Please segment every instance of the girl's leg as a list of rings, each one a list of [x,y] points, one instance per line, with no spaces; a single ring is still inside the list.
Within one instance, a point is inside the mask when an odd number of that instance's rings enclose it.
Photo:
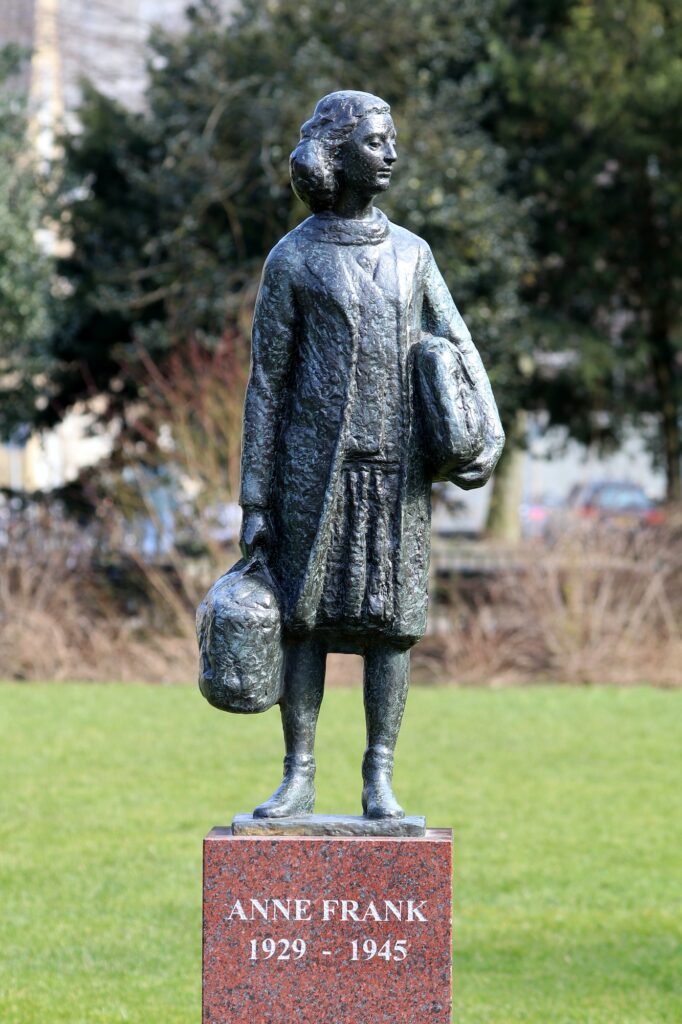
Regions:
[[[284,817],[313,811],[315,797],[314,780],[315,771],[314,748],[316,726],[323,694],[327,648],[314,637],[301,641],[287,641],[285,655],[285,686],[280,708],[281,712],[285,744],[284,773],[282,783],[271,797],[255,809],[254,817]]]
[[[410,658],[409,651],[401,650],[385,643],[367,648],[364,659],[364,695],[367,732],[367,747],[363,760],[362,770],[364,782],[362,800],[364,813],[369,818],[403,817],[404,813],[392,791],[393,756],[408,692]]]

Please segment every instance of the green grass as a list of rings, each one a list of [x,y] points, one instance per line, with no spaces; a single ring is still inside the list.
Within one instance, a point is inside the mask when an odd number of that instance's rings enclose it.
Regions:
[[[492,691],[413,690],[399,747],[396,785],[409,813],[426,813],[430,824],[456,829],[454,980],[457,1024],[679,1024],[682,1020],[682,692],[548,688]],[[121,686],[8,685],[0,687],[0,1016],[1,1024],[194,1024],[200,1016],[201,838],[210,827],[254,806],[277,780],[281,743],[277,713],[247,718],[223,715],[209,708],[194,689]],[[321,716],[318,810],[358,812],[363,725],[359,691],[330,691]]]

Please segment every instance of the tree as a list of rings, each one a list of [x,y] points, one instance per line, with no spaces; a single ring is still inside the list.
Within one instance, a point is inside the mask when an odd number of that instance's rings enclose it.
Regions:
[[[654,413],[660,425],[654,448],[666,470],[669,500],[681,499],[680,359],[682,355],[682,252],[678,241],[682,231],[682,59],[682,9],[667,0],[602,0],[557,0],[550,4],[515,0],[502,4],[490,52],[496,103],[488,125],[509,152],[510,183],[516,197],[532,204],[538,272],[525,291],[543,349],[555,349],[558,361],[553,375],[538,374],[536,400],[548,406],[554,422],[566,424],[574,435],[584,440],[617,438],[624,424]]]
[[[119,368],[143,349],[157,364],[192,341],[215,350],[228,327],[246,337],[263,257],[281,236],[307,214],[288,186],[288,155],[317,98],[336,88],[361,88],[379,93],[392,104],[401,140],[402,165],[385,207],[390,216],[427,237],[486,360],[506,411],[515,407],[526,384],[518,364],[523,342],[518,329],[517,280],[528,259],[520,205],[500,190],[505,171],[504,153],[480,127],[483,85],[477,70],[493,0],[467,0],[454,10],[448,0],[379,0],[369,8],[333,0],[246,0],[227,25],[208,1],[191,8],[189,30],[181,39],[157,33],[152,40],[146,112],[134,115],[90,88],[80,114],[83,130],[64,139],[65,157],[59,200],[62,233],[72,243],[72,253],[59,267],[70,293],[62,303],[52,349],[57,362],[57,393],[44,418],[58,418],[66,407],[91,394],[106,394],[108,415],[122,416],[145,395],[135,374],[122,375]]]
[[[36,415],[36,403],[49,362],[47,347],[49,328],[48,307],[50,276],[50,263],[38,244],[37,233],[41,223],[43,207],[36,170],[28,138],[26,105],[22,97],[13,91],[10,78],[19,68],[25,54],[17,47],[10,45],[0,49],[0,437],[9,438],[20,423],[32,422]]]

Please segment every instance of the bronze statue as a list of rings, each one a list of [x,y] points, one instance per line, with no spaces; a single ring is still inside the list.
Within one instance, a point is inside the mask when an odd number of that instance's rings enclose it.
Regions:
[[[284,817],[312,813],[314,803],[314,743],[328,651],[363,655],[367,745],[362,766],[362,806],[367,818],[401,818],[404,813],[392,790],[393,757],[408,690],[410,649],[425,633],[430,542],[430,495],[432,480],[448,478],[466,489],[486,482],[502,450],[504,436],[486,372],[426,242],[388,220],[372,201],[389,187],[396,158],[396,134],[387,103],[365,92],[341,91],[320,99],[291,157],[291,185],[313,214],[276,244],[266,261],[254,315],[252,365],[244,412],[241,497],[243,516],[239,586],[252,574],[252,587],[261,586],[258,608],[277,602],[282,633],[268,635],[283,651],[282,680],[271,698],[280,702],[286,752],[281,786],[253,813],[257,817]],[[208,652],[204,661],[205,693],[217,674]]]

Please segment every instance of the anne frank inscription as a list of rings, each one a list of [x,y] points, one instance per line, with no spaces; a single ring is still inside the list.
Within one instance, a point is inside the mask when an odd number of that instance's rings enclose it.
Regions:
[[[283,1024],[294,1021],[304,1024],[418,1024],[450,1021],[451,869],[451,834],[444,830],[428,830],[423,838],[401,838],[277,837],[236,837],[226,829],[214,829],[205,841],[204,888],[204,1024],[231,1024],[247,1020],[253,1024]]]
[[[356,900],[325,898],[315,901],[308,899],[252,898],[245,904],[237,899],[227,915],[227,922],[237,918],[242,921],[311,922],[318,916],[324,921],[364,923],[370,921],[385,923],[396,921],[408,923],[415,922],[426,922],[426,900],[380,899],[361,904]],[[276,956],[278,960],[300,959],[315,951],[305,939],[274,938],[270,936],[263,939],[250,939],[250,960],[266,960]],[[407,938],[387,939],[380,946],[373,937],[351,939],[346,952],[353,961],[370,960],[377,956],[381,959],[403,961],[409,954]],[[333,950],[321,950],[322,956],[333,956]]]

